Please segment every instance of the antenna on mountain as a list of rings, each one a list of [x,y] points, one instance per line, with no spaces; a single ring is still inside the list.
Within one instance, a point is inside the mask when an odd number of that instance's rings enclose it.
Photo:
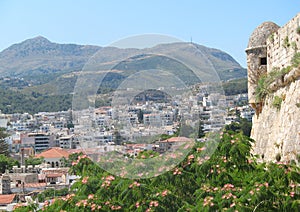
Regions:
[[[190,41],[191,45],[193,43],[192,38],[192,36]]]

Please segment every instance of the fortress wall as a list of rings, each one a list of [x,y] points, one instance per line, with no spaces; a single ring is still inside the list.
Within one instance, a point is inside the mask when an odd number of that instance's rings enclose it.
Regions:
[[[268,161],[276,161],[276,156],[280,155],[281,161],[286,161],[297,160],[297,157],[300,153],[300,65],[298,68],[294,68],[290,73],[286,75],[282,81],[273,83],[274,85],[273,93],[269,94],[263,102],[262,111],[253,116],[253,124],[251,133],[251,137],[256,141],[253,147],[253,153],[258,155],[261,160]],[[282,68],[291,65],[291,60],[295,53],[300,51],[300,33],[297,32],[297,29],[300,25],[300,13],[299,13],[285,25],[277,30],[270,36],[267,39],[267,72],[269,73],[275,67]],[[260,55],[254,52],[246,51],[248,56],[248,74],[255,76],[251,67],[257,65],[255,59]],[[279,108],[274,107],[273,104],[275,96],[279,97],[283,100]],[[250,83],[248,89],[252,92],[256,86]],[[288,42],[285,42],[286,38],[288,38]],[[252,57],[251,53],[255,54]]]
[[[267,40],[267,59],[268,69],[267,67],[268,72],[272,71],[273,67],[277,67],[281,69],[282,68],[287,66],[290,65],[290,62],[295,52],[295,51],[300,50],[300,32],[298,35],[297,30],[297,29],[300,25],[300,13],[292,19],[286,24],[283,27],[279,28],[277,32],[273,33]],[[288,37],[288,43],[285,41]],[[289,46],[285,45],[288,44]]]
[[[277,153],[281,156],[281,160],[288,161],[296,159],[297,154],[300,154],[300,109],[297,105],[300,101],[300,80],[296,80],[296,81],[285,87],[279,89],[272,95],[267,97],[261,113],[253,117],[253,124],[251,134],[251,136],[256,142],[253,147],[254,153],[268,161],[276,161],[276,157]],[[275,96],[285,96],[285,100],[283,101],[279,110],[272,105]]]

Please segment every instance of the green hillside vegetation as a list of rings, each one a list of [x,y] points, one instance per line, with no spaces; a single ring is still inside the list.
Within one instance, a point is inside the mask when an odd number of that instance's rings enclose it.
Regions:
[[[67,75],[69,76],[57,78],[56,83],[60,85],[55,87],[49,84],[33,87],[28,87],[24,89],[20,89],[12,87],[16,89],[7,89],[12,85],[6,86],[0,82],[0,110],[4,113],[22,113],[26,112],[33,114],[42,111],[47,112],[51,112],[67,110],[72,107],[72,97],[73,87],[76,82],[77,76],[73,74]],[[110,105],[111,99],[110,93],[114,91],[125,78],[124,76],[118,73],[109,73],[106,77],[102,85],[98,90],[98,96],[95,103],[95,107]],[[223,83],[223,88],[226,95],[233,95],[243,93],[247,93],[247,79],[237,79]],[[159,93],[156,94],[152,92],[153,94],[160,96]]]
[[[40,36],[39,36],[11,46],[0,53],[0,76],[23,78],[25,84],[21,86],[12,85],[19,89],[28,88],[29,92],[38,92],[48,94],[69,94],[73,89],[75,82],[72,78],[72,74],[76,75],[85,65],[93,55],[100,50],[108,58],[115,59],[116,55],[121,55],[126,59],[112,68],[120,71],[121,76],[117,74],[113,75],[113,79],[108,82],[114,82],[103,86],[106,90],[115,87],[120,83],[120,77],[126,77],[133,74],[137,71],[156,69],[170,72],[179,78],[188,86],[199,82],[199,80],[192,71],[180,62],[162,55],[155,55],[155,52],[165,52],[166,49],[178,51],[182,54],[183,58],[188,58],[190,63],[197,61],[199,71],[204,76],[208,76],[211,70],[215,70],[221,80],[227,80],[246,76],[246,69],[242,68],[230,55],[220,50],[206,47],[198,44],[182,43],[162,44],[145,50],[152,53],[145,54],[144,50],[134,49],[121,49],[109,47],[103,47],[85,45],[67,44],[62,44],[54,43]],[[191,58],[193,54],[198,57]],[[66,78],[71,81],[65,82]],[[64,86],[60,90],[59,86]],[[25,86],[30,84],[32,87]],[[200,53],[196,54],[197,50]]]
[[[155,70],[165,71],[169,76],[164,78],[164,84],[171,84],[174,77],[181,80],[184,85],[189,86],[202,82],[190,68],[178,61],[166,56],[154,54],[157,52],[163,52],[167,49],[173,50],[181,53],[184,58],[189,58],[191,63],[200,62],[196,64],[201,64],[198,71],[205,77],[209,76],[215,77],[219,76],[221,80],[225,81],[246,76],[246,70],[241,67],[230,55],[220,50],[206,47],[197,44],[183,43],[164,44],[148,49],[152,53],[145,54],[143,50],[135,49],[121,49],[109,47],[104,48],[95,46],[68,44],[59,44],[51,42],[45,38],[40,36],[11,46],[0,53],[0,92],[1,96],[0,103],[0,110],[5,113],[26,112],[33,113],[41,111],[57,111],[66,110],[72,107],[72,95],[79,75],[84,74],[84,71],[80,71],[88,61],[90,57],[100,50],[104,52],[107,58],[115,58],[115,55],[130,56],[113,67],[114,72],[109,72],[99,87],[97,93],[99,98],[96,101],[96,106],[109,105],[111,98],[107,95],[118,88],[124,80],[128,77],[134,76],[141,71],[145,71],[149,73]],[[226,95],[227,94],[245,93],[244,81],[234,80],[223,84]],[[161,77],[159,74],[150,74],[144,77],[151,84],[155,80],[160,83]],[[199,51],[197,58],[189,57],[194,54]]]
[[[14,91],[10,90],[0,89],[0,109],[2,113],[10,114],[13,113],[24,113],[26,112],[32,114],[37,113],[43,111],[47,112],[60,111],[65,111],[71,108],[72,100],[72,95],[51,95],[53,96],[46,95],[42,95],[38,93],[33,92],[29,95],[24,94],[18,91]]]
[[[247,93],[248,91],[248,84],[247,86],[248,79],[246,78],[242,78],[240,79],[236,79],[225,82],[222,85],[226,96],[227,95],[234,95],[243,93]]]
[[[199,78],[189,69],[183,65],[175,61],[170,62],[170,59],[164,57],[154,56],[143,59],[139,59],[139,62],[125,61],[114,67],[114,70],[118,70],[122,71],[117,73],[113,72],[108,72],[100,86],[97,94],[103,93],[107,93],[116,89],[128,76],[133,75],[137,73],[141,70],[146,70],[150,72],[155,69],[162,70],[174,75],[182,81],[186,86],[190,86],[201,82]],[[77,77],[77,73],[70,73],[59,76],[58,72],[55,79],[48,82],[44,84],[24,88],[24,93],[38,92],[43,94],[52,95],[60,95],[69,94],[73,92],[76,83]],[[224,82],[223,87],[226,95],[233,95],[243,93],[247,93],[247,78],[242,78],[240,79],[236,79]],[[227,78],[234,77],[229,74],[225,77]],[[172,82],[163,82],[167,84]],[[52,73],[52,76],[56,75]]]

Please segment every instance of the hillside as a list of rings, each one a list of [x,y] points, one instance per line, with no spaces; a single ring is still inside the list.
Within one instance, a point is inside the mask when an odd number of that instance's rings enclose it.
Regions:
[[[140,70],[160,69],[164,70],[169,69],[188,85],[198,83],[191,70],[179,62],[160,55],[143,55],[143,50],[137,49],[123,49],[85,45],[67,44],[60,44],[52,42],[43,37],[39,36],[11,46],[0,52],[0,77],[10,77],[9,81],[0,81],[0,86],[7,88],[14,87],[20,89],[27,93],[36,92],[52,95],[63,94],[68,94],[72,92],[79,72],[93,55],[100,50],[104,51],[106,57],[114,57],[114,55],[132,55],[133,51],[137,56],[133,58],[129,56],[127,60],[121,62],[113,68],[120,71],[118,73],[114,73],[106,77],[106,80],[102,86],[107,87],[99,90],[110,90],[116,88],[124,78]],[[217,72],[221,80],[225,80],[246,77],[246,69],[242,68],[230,55],[220,50],[215,49],[196,44],[192,44],[202,53],[196,57],[199,59],[204,76],[207,65],[212,66]],[[170,44],[162,44],[146,50],[149,52],[162,52],[165,48],[174,49],[184,43],[174,43]],[[180,49],[183,55],[190,54],[191,49],[185,48],[186,44]],[[18,82],[21,78],[23,80],[21,84]],[[209,60],[209,65],[206,61]]]
[[[42,78],[51,79],[57,77],[56,73],[60,74],[67,72],[71,72],[75,70],[80,70],[90,57],[102,47],[95,46],[70,44],[59,44],[51,42],[43,37],[39,36],[34,38],[26,40],[20,43],[11,46],[0,53],[0,76],[10,76],[30,78],[33,82],[38,81],[43,76]],[[41,79],[39,83],[44,83]]]
[[[0,91],[2,98],[0,102],[0,110],[5,113],[22,112],[34,113],[40,111],[50,111],[65,110],[71,107],[72,94],[77,80],[85,71],[81,72],[91,57],[96,58],[98,52],[105,56],[104,60],[112,61],[120,56],[127,59],[122,60],[109,69],[115,70],[106,75],[101,85],[98,89],[98,94],[107,94],[115,89],[128,77],[142,70],[146,71],[157,70],[164,70],[177,77],[188,86],[198,83],[204,78],[211,75],[210,70],[215,70],[220,79],[225,81],[240,78],[245,78],[246,72],[230,55],[220,50],[215,49],[196,44],[182,43],[163,44],[147,49],[121,49],[113,47],[102,47],[86,45],[66,44],[57,44],[39,36],[11,46],[0,52]],[[198,64],[198,77],[191,69],[181,62],[156,52],[166,52],[166,48],[169,51],[177,51],[182,58],[188,58],[188,62]],[[109,104],[109,96],[105,95],[97,101],[97,105],[105,105]],[[170,83],[165,77],[164,82],[166,84]],[[191,57],[191,55],[195,55],[195,50],[198,55]],[[229,88],[237,86],[230,85]]]

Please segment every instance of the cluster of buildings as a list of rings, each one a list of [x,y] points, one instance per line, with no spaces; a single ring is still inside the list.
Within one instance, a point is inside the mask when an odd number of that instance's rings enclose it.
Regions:
[[[206,93],[209,89],[209,85],[202,85],[197,88],[193,95],[180,95],[174,96],[172,100],[167,102],[145,101],[134,102],[136,104],[123,104],[97,108],[90,108],[86,110],[79,111],[41,112],[32,115],[27,113],[21,114],[0,114],[0,127],[5,128],[10,136],[6,138],[11,153],[20,158],[20,153],[22,149],[27,149],[25,156],[31,156],[53,147],[59,147],[63,149],[87,149],[97,147],[100,152],[115,149],[111,146],[127,143],[152,143],[156,140],[158,135],[166,134],[171,136],[176,133],[180,136],[191,137],[197,138],[197,134],[192,136],[193,132],[198,132],[200,119],[204,133],[216,131],[222,128],[225,124],[229,124],[237,119],[238,114],[242,117],[250,121],[254,112],[247,104],[248,99],[246,94],[241,94],[233,96],[228,96],[218,93]],[[184,126],[188,126],[189,130],[185,130]]]
[[[15,167],[11,170],[3,173],[0,179],[0,207],[12,207],[18,201],[26,201],[26,196],[31,196],[52,187],[56,188],[69,187],[79,176],[70,175],[65,163],[70,154],[82,152],[95,159],[106,152],[117,151],[124,155],[133,157],[143,150],[151,150],[164,153],[177,144],[190,141],[196,139],[201,120],[202,129],[204,133],[216,131],[237,119],[237,114],[250,120],[254,112],[243,102],[247,102],[247,94],[232,96],[227,96],[217,93],[209,94],[205,91],[209,90],[208,85],[201,85],[193,95],[177,95],[169,102],[145,101],[137,101],[132,105],[125,104],[89,109],[80,111],[42,112],[33,115],[29,114],[0,114],[0,127],[6,128],[10,136],[6,138],[12,157],[20,161],[20,167]],[[34,167],[30,165],[26,166],[27,158],[43,158],[43,163]],[[162,140],[160,135],[171,136],[176,133],[177,137]]]
[[[24,165],[24,158],[28,158],[27,154],[31,154],[29,148],[21,148],[21,166],[13,166],[12,170],[8,170],[0,175],[0,210],[11,211],[18,205],[27,205],[33,202],[33,197],[49,188],[57,189],[68,188],[80,176],[73,175],[69,173],[69,167],[64,166],[69,156],[69,155],[78,151],[70,149],[66,150],[58,147],[52,147],[37,154],[30,156],[40,158],[43,160],[42,164],[36,165]],[[39,207],[42,207],[43,203],[39,203]]]

